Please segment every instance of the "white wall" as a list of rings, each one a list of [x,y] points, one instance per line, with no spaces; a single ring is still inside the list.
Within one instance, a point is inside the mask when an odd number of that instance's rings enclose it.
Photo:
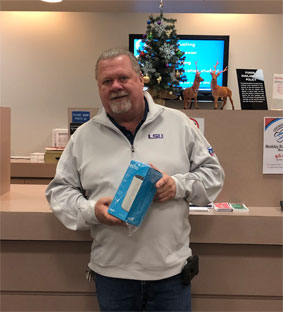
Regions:
[[[96,59],[103,50],[112,47],[121,47],[128,48],[128,33],[145,33],[146,23],[149,14],[109,13],[22,12],[0,12],[0,47],[1,51],[0,76],[1,106],[11,107],[12,129],[11,155],[29,155],[30,152],[44,151],[45,146],[51,145],[51,128],[67,128],[67,107],[98,107],[100,103],[94,75],[94,67]],[[197,34],[230,35],[230,47],[228,85],[232,89],[235,108],[240,110],[240,105],[236,73],[236,68],[263,68],[269,108],[272,104],[272,81],[273,73],[283,73],[282,46],[283,42],[282,25],[282,15],[218,14],[165,14],[165,17],[177,18],[176,28],[179,34]],[[231,108],[228,102],[227,109]]]

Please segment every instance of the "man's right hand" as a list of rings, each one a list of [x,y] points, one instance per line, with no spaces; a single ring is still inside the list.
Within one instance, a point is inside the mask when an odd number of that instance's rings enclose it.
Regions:
[[[108,211],[109,205],[111,204],[113,197],[103,197],[98,200],[94,208],[95,210],[95,214],[98,221],[103,224],[110,225],[121,225],[126,226],[126,223],[123,221],[109,214]]]

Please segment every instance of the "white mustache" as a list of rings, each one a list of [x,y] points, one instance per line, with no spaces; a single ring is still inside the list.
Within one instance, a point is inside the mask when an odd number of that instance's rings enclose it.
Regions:
[[[122,91],[123,92],[115,92],[111,93],[110,98],[110,100],[116,98],[125,96],[129,95],[127,93]]]

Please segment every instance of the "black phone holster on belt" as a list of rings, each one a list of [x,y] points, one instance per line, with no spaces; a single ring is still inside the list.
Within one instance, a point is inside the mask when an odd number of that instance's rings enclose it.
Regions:
[[[195,256],[190,256],[187,260],[187,261],[181,273],[183,281],[183,282],[185,285],[189,285],[191,281],[199,272],[199,259],[197,255],[193,255]]]

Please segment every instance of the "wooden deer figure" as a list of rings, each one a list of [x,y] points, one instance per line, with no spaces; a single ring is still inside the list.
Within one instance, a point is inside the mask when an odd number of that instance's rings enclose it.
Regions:
[[[229,97],[232,107],[233,111],[234,110],[234,106],[232,98],[232,90],[227,87],[222,87],[217,85],[217,79],[220,74],[227,71],[228,69],[227,65],[224,70],[219,72],[216,75],[216,68],[219,63],[218,64],[218,60],[215,66],[214,65],[215,70],[210,72],[210,73],[212,77],[211,83],[212,95],[214,99],[214,109],[217,109],[218,107],[218,97],[223,98],[223,103],[221,109],[222,110],[226,104],[227,100],[227,97]]]
[[[191,109],[192,105],[192,100],[194,97],[194,104],[196,109],[200,108],[199,107],[197,103],[197,97],[200,84],[204,79],[200,77],[201,71],[198,71],[197,68],[197,62],[195,62],[196,68],[196,72],[194,82],[192,86],[190,87],[185,89],[183,94],[184,98],[184,109],[187,109],[188,107],[188,101],[189,103],[189,109]]]

